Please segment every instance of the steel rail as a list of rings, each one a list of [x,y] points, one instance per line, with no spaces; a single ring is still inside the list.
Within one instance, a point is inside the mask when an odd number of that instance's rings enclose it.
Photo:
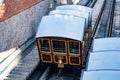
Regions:
[[[46,80],[47,76],[48,76],[50,71],[50,67],[49,67],[42,65],[39,63],[39,64],[36,68],[32,73],[33,74],[30,74],[26,80]]]
[[[102,14],[103,13],[106,2],[106,0],[105,0],[99,14],[96,21],[94,26],[93,29],[91,37],[92,37],[92,40],[95,38],[96,32],[101,18]]]
[[[105,8],[103,13],[99,24],[100,24],[99,27],[97,34],[95,37],[98,38],[102,38],[107,37],[106,34],[109,24],[109,19],[111,15],[112,9],[112,7],[111,7],[113,4],[113,0],[108,1],[110,0],[106,0],[106,3]]]
[[[88,0],[85,4],[84,6],[88,6],[88,8],[93,0]]]
[[[89,7],[93,8],[95,4],[97,1],[98,0],[93,0]]]
[[[111,15],[108,22],[108,27],[106,33],[106,37],[111,37],[112,33],[113,20],[114,16],[115,4],[115,0],[113,0],[113,4],[111,5],[112,9],[111,10],[111,14],[109,15]]]

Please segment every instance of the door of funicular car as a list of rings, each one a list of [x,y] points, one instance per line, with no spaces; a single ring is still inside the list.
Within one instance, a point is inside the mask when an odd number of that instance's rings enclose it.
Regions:
[[[58,64],[58,67],[64,67],[64,64],[68,64],[67,50],[67,47],[66,40],[62,39],[53,39],[51,40],[52,46],[53,58],[53,62],[56,64]]]

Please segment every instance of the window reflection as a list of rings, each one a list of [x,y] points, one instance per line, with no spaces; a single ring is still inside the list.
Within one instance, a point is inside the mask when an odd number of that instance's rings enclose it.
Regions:
[[[45,39],[41,39],[40,41],[41,51],[46,51],[50,52],[49,40]]]
[[[69,44],[69,51],[70,53],[79,54],[79,42],[74,42],[70,41]]]
[[[53,51],[55,52],[66,53],[65,45],[65,41],[59,40],[52,40],[53,46]]]

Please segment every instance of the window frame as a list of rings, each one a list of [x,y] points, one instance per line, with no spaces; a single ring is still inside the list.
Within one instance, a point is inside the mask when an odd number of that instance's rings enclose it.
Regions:
[[[67,54],[67,44],[66,40],[59,39],[61,40],[58,39],[51,39],[52,49],[53,54],[57,54],[55,53],[60,54]],[[53,42],[54,40],[57,41],[63,41],[65,44],[65,53],[63,52],[56,52],[54,51]]]
[[[37,41],[39,41],[39,47],[40,52],[44,52],[51,53],[51,50],[50,39],[47,38],[41,38]],[[49,51],[42,51],[41,48],[41,42],[40,41],[43,39],[44,40],[48,40],[49,47]]]
[[[81,55],[80,50],[81,52],[80,48],[81,46],[80,45],[80,41],[69,40],[67,41],[68,47],[68,54],[71,55]],[[70,53],[70,46],[69,42],[77,42],[79,47],[78,48],[79,54],[74,53]]]

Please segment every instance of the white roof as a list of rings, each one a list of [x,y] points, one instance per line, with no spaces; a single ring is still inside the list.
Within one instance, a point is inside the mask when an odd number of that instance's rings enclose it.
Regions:
[[[53,10],[52,12],[51,10],[49,14],[52,15],[57,15],[55,14],[62,15],[72,15],[78,17],[85,18],[86,20],[86,27],[88,27],[88,23],[89,13],[82,12],[77,10]]]
[[[83,74],[81,79],[79,80],[120,80],[120,71],[85,71]]]
[[[107,51],[103,52],[96,52],[90,53],[90,55],[87,66],[87,70],[120,70],[120,51]]]
[[[60,37],[73,39],[77,40],[82,41],[84,35],[85,25],[85,20],[84,18],[74,17],[76,16],[62,15],[48,15],[50,16],[45,16],[43,17],[39,26],[38,31],[36,35],[36,38],[41,37]]]
[[[115,38],[111,37],[113,38],[99,38],[94,40],[93,47],[93,52],[96,51],[100,51],[113,50],[120,50],[120,38]]]
[[[89,14],[87,13],[76,10],[52,10],[52,12],[51,10],[49,14],[59,14],[68,15],[72,15],[77,17],[88,18],[89,16]]]
[[[76,10],[89,13],[90,18],[89,21],[93,20],[92,19],[92,8],[87,7],[78,5],[64,5],[56,7],[57,10]]]
[[[78,5],[63,5],[61,6],[57,6],[56,9],[61,10],[67,10],[65,9],[70,10],[79,10],[80,11],[92,13],[92,8],[87,7]]]

